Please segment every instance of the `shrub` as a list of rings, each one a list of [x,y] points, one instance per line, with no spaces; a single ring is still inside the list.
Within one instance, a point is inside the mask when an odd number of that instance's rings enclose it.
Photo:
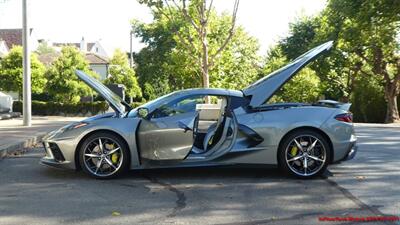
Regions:
[[[131,103],[130,104],[130,105],[132,108],[136,108],[146,103],[147,102],[133,102]]]
[[[73,116],[90,114],[94,115],[96,114],[103,113],[108,110],[108,103],[99,101],[98,102],[80,103],[68,103],[50,102],[36,101],[32,101],[32,115],[71,115]],[[13,112],[22,112],[22,101],[14,101],[13,106]]]
[[[380,81],[374,78],[364,78],[357,80],[355,84],[357,87],[352,94],[351,99],[352,106],[350,110],[354,115],[354,122],[371,123],[383,123],[385,119],[386,109],[386,103],[384,97],[384,92],[383,88],[380,84]]]

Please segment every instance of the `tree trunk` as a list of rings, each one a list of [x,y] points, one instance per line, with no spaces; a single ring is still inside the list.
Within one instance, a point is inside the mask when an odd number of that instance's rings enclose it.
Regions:
[[[400,122],[399,112],[397,102],[397,94],[398,96],[397,89],[397,84],[391,83],[390,84],[385,86],[385,99],[387,103],[387,105],[385,123],[391,123]]]
[[[202,65],[202,72],[203,84],[203,88],[209,88],[209,74],[208,57],[208,47],[206,43],[203,43],[203,48]]]

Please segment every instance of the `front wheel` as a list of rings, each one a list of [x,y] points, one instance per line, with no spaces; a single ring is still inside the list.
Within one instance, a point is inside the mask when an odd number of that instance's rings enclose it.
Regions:
[[[330,161],[331,149],[325,137],[314,131],[310,130],[298,130],[287,136],[280,145],[278,157],[280,167],[287,173],[296,177],[303,178],[311,178],[322,174],[326,169]]]
[[[100,133],[95,133],[87,138],[86,139],[81,146],[79,154],[79,160],[81,168],[88,174],[96,178],[105,179],[115,177],[123,172],[127,169],[129,160],[129,155],[128,148],[123,140],[118,136],[114,134],[105,132],[98,132]]]

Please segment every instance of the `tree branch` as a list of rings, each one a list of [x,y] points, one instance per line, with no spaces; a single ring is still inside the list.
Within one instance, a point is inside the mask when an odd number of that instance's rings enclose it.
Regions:
[[[231,27],[228,33],[228,35],[224,42],[223,43],[220,47],[212,57],[209,58],[211,58],[210,63],[213,64],[214,62],[215,57],[217,57],[226,47],[229,42],[232,38],[234,33],[234,28],[235,28],[237,12],[238,10],[239,0],[235,0],[234,8],[232,14],[232,18]]]
[[[191,36],[189,31],[187,31],[188,33],[188,41],[189,43],[186,42],[185,39],[179,30],[174,30],[173,32],[177,35],[179,39],[185,48],[191,53],[190,56],[193,57],[196,55],[195,50],[196,48],[193,42],[193,40]],[[177,22],[173,16],[173,13],[171,7],[168,2],[168,0],[166,0],[164,1],[169,13],[169,15],[159,6],[155,5],[155,6],[159,13],[160,13],[165,16],[168,20],[170,20],[172,24],[176,24],[176,22]],[[180,8],[176,2],[174,1],[176,0],[172,0],[176,7]],[[196,60],[198,59],[196,58],[195,58]]]
[[[187,7],[186,4],[186,0],[182,0],[182,2],[183,6],[181,10],[184,16],[192,25],[198,33],[200,33],[200,29],[199,28],[196,24],[192,17],[189,14],[186,7]]]
[[[213,4],[213,0],[211,0],[206,14],[206,16],[207,14],[206,19],[207,24],[210,16],[210,14]]]

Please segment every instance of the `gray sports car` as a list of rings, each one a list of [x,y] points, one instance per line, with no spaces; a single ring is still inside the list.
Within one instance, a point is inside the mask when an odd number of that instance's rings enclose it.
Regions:
[[[268,104],[268,100],[289,80],[301,69],[318,56],[332,48],[332,42],[327,42],[305,53],[289,64],[240,91],[221,89],[191,89],[173,92],[133,109],[120,98],[97,80],[80,71],[76,72],[77,76],[106,99],[115,112],[96,116],[69,125],[48,134],[43,141],[46,154],[41,160],[41,164],[70,169],[81,169],[91,176],[98,178],[107,178],[114,177],[129,169],[231,165],[277,165],[289,174],[303,178],[314,177],[324,172],[329,164],[354,157],[356,150],[356,139],[352,122],[352,114],[348,111],[350,105],[324,99],[314,104],[288,103]]]

